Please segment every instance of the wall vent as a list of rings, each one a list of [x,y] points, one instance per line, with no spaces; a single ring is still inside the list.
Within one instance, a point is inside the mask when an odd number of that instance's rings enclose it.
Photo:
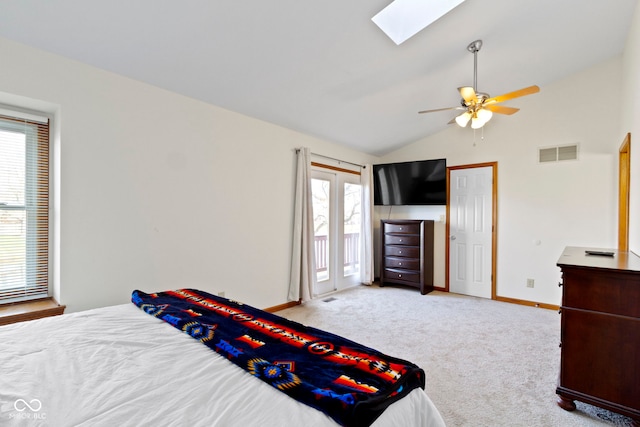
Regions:
[[[573,144],[571,145],[558,146],[552,147],[548,147],[540,148],[538,154],[538,159],[539,163],[557,162],[561,161],[570,160],[578,160],[578,144]]]

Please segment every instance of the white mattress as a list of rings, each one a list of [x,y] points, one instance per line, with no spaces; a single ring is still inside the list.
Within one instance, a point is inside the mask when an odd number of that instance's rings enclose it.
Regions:
[[[199,342],[162,321],[144,313],[131,303],[0,327],[0,426],[134,426],[145,425],[168,426],[306,426],[337,426],[334,421],[319,411],[298,402],[242,370]],[[445,426],[441,416],[423,390],[417,389],[401,400],[391,405],[373,425],[378,426]]]

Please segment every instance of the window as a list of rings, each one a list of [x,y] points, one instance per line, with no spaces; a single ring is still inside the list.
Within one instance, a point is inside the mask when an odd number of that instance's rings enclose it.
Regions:
[[[44,297],[49,296],[49,127],[48,119],[29,114],[0,110],[0,304]]]

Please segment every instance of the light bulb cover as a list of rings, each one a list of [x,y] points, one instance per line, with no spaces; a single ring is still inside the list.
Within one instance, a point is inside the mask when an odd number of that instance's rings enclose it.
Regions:
[[[475,117],[471,119],[471,128],[474,129],[478,129],[482,127],[485,123],[481,120]]]
[[[492,111],[482,108],[476,112],[478,118],[483,121],[484,125],[485,124],[491,119],[493,115]]]
[[[460,115],[455,118],[456,123],[461,127],[466,127],[467,124],[471,118],[471,115],[468,111]]]

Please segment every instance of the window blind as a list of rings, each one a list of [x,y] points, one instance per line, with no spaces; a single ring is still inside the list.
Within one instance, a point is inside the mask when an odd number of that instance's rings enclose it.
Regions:
[[[49,293],[49,124],[48,119],[28,114],[17,113],[14,117],[4,109],[0,111],[0,304],[30,299],[47,297]]]

